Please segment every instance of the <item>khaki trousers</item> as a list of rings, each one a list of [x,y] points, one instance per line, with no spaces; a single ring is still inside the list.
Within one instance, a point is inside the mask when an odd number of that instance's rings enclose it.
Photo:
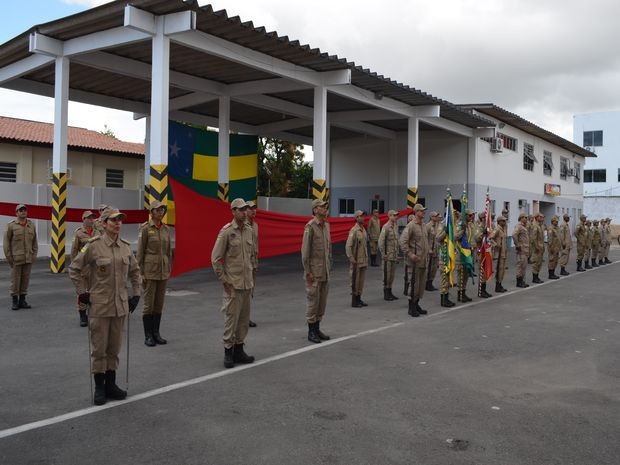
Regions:
[[[539,251],[533,252],[531,257],[532,263],[532,272],[537,275],[540,271],[542,264],[543,261],[544,247]]]
[[[412,270],[415,274],[415,290],[410,286],[410,300],[421,300],[424,294],[426,283],[427,271],[427,267],[419,267],[415,266]]]
[[[550,270],[554,270],[557,268],[559,257],[559,253],[557,252],[553,253],[549,252],[548,261],[548,269]]]
[[[608,241],[605,247],[604,256],[604,258],[608,258],[611,243]]]
[[[598,246],[593,246],[592,249],[591,259],[596,260],[599,254],[599,248],[601,248],[597,245]]]
[[[434,280],[437,273],[438,268],[439,264],[439,258],[436,254],[436,256],[429,255],[428,260],[429,260],[428,269],[427,279],[428,281],[432,281]]]
[[[584,255],[583,257],[586,262],[590,260],[591,252],[591,248],[586,248],[584,251]]]
[[[388,260],[383,260],[384,277],[383,279],[384,283],[384,288],[392,289],[393,282],[395,278],[396,261]]]
[[[566,249],[562,249],[560,253],[559,264],[561,267],[565,267],[568,263],[570,254],[570,248],[564,248]]]
[[[251,298],[251,289],[232,289],[230,295],[223,291],[223,305],[222,310],[225,315],[223,342],[225,348],[231,348],[235,345],[244,343],[249,327],[250,306]]]
[[[577,245],[577,260],[583,260],[585,253],[585,246],[583,246]]]
[[[321,321],[325,312],[328,292],[329,288],[328,281],[318,281],[314,280],[309,287],[306,282],[307,309],[306,314],[307,323],[315,323]]]
[[[350,278],[350,283],[353,295],[362,295],[365,281],[365,276],[367,267],[362,267],[351,265],[349,270]]]
[[[526,273],[527,265],[528,254],[524,253],[517,253],[516,270],[516,277],[519,278],[524,278]]]
[[[370,254],[373,255],[377,255],[378,249],[378,240],[371,240],[369,241],[370,249]]]
[[[22,295],[26,295],[28,289],[32,264],[28,262],[27,264],[13,265],[11,272],[11,279],[10,294],[11,296]]]
[[[496,269],[495,273],[496,275],[496,282],[503,282],[504,276],[505,276],[506,266],[506,262],[507,262],[506,258],[499,257],[496,261],[495,259]]]
[[[439,291],[440,289],[440,294],[448,294],[450,286],[449,283],[449,273],[445,273],[444,271],[440,272],[440,284]]]
[[[162,314],[163,309],[167,280],[144,280],[144,296],[143,315],[156,314]]]
[[[122,343],[123,328],[126,316],[120,317],[89,317],[89,327],[91,338],[91,359],[92,363],[91,370],[92,373],[103,373],[108,370],[117,370],[119,363],[119,355]]]
[[[468,277],[467,272],[465,268],[461,263],[457,264],[457,282],[458,290],[461,291],[465,291],[466,289],[467,281]]]

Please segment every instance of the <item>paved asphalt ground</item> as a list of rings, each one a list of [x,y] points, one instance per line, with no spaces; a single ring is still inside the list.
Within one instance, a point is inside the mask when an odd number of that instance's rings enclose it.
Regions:
[[[8,297],[2,297],[0,336],[0,464],[177,464],[181,465],[328,464],[494,464],[616,465],[620,463],[620,310],[618,306],[619,262],[577,275],[572,258],[569,277],[546,283],[515,292],[513,264],[504,285],[512,292],[445,311],[439,305],[438,292],[427,293],[422,303],[430,315],[414,319],[407,316],[405,299],[389,303],[382,300],[380,268],[369,269],[364,297],[370,307],[351,309],[345,260],[339,247],[323,329],[333,337],[331,342],[313,346],[306,339],[304,292],[298,255],[262,260],[253,307],[253,318],[259,325],[250,331],[246,350],[257,357],[257,363],[232,370],[223,370],[221,290],[210,268],[171,280],[161,332],[170,344],[153,348],[144,347],[139,307],[130,322],[129,399],[99,407],[91,406],[87,331],[79,326],[69,277],[50,275],[45,259],[36,264],[31,283],[30,310],[10,311]],[[9,270],[5,264],[0,265],[0,294],[7,296]],[[121,388],[125,386],[126,353],[122,352],[119,376]],[[613,248],[611,259],[620,259],[620,249]],[[402,294],[402,275],[394,287]]]

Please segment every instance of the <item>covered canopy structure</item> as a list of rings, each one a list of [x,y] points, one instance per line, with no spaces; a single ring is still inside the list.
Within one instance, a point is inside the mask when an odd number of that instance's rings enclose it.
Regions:
[[[494,123],[455,105],[370,71],[344,59],[334,56],[227,15],[225,11],[214,11],[210,5],[199,7],[195,1],[170,0],[118,0],[78,14],[33,27],[0,47],[0,86],[7,88],[55,98],[53,165],[52,271],[64,271],[64,219],[66,206],[67,134],[68,100],[133,112],[138,117],[147,117],[147,150],[144,187],[149,199],[167,200],[168,119],[219,127],[218,181],[222,200],[227,201],[229,136],[230,131],[274,137],[313,146],[313,195],[318,198],[329,198],[329,141],[365,135],[376,138],[392,139],[402,132],[407,132],[408,151],[407,180],[409,206],[416,202],[418,179],[418,131],[439,128],[469,137],[492,136]]]

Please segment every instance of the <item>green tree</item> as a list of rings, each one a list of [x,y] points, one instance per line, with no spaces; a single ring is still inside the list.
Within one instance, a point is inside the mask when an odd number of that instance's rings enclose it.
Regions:
[[[301,145],[268,137],[259,137],[258,144],[258,195],[269,196],[300,198],[309,198],[309,189],[313,174],[312,167],[308,162],[304,161],[304,156]]]
[[[106,125],[108,124],[104,124],[104,130],[99,132],[101,133],[100,134],[117,139],[116,135],[115,134],[111,128]]]

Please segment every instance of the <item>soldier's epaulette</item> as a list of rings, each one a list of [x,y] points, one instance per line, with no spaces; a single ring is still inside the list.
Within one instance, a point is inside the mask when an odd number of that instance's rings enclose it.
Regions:
[[[18,220],[14,219],[8,222],[10,223],[7,224],[16,223],[18,222],[16,221]]]
[[[96,236],[92,238],[87,241],[87,243],[91,243],[95,241],[99,240],[103,237],[101,236]]]
[[[221,231],[223,231],[231,227],[232,227],[233,223],[231,222],[230,222],[226,224],[221,228],[220,232]]]
[[[121,242],[125,243],[126,245],[131,246],[131,242],[130,242],[126,240],[121,238],[121,240],[120,238]]]
[[[147,221],[145,222],[140,225],[140,229],[141,229],[146,226],[148,226],[149,222],[150,221]]]

